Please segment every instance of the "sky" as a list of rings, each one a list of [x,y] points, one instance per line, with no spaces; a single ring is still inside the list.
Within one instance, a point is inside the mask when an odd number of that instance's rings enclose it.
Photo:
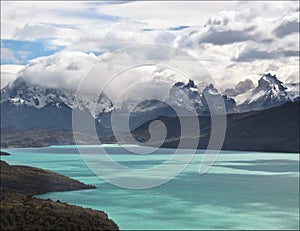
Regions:
[[[201,63],[221,89],[232,87],[240,81],[251,79],[255,85],[262,74],[271,71],[277,74],[278,78],[286,82],[299,82],[299,1],[268,1],[264,2],[256,1],[216,1],[174,1],[121,1],[73,2],[69,1],[29,2],[1,1],[1,88],[19,76],[24,77],[35,83],[57,87],[61,86],[75,88],[80,80],[98,60],[123,48],[143,44],[160,44],[182,50],[193,57]],[[181,78],[177,75],[166,70],[157,69],[149,71],[146,67],[149,73],[145,74],[141,71],[134,74],[150,81],[154,78],[164,78],[171,83]],[[128,56],[122,56],[126,61],[126,65],[133,66],[137,60],[133,53]],[[160,51],[155,50],[151,57],[156,55]],[[101,74],[94,78],[102,78]]]

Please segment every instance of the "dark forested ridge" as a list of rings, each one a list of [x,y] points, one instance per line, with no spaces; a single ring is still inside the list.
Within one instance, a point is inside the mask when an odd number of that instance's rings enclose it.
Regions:
[[[55,202],[50,200],[44,200],[35,198],[28,195],[22,194],[15,192],[1,189],[1,204],[0,208],[1,214],[0,220],[1,230],[118,230],[118,226],[111,220],[107,218],[109,217],[103,212],[59,202]]]
[[[84,184],[78,181],[62,175],[53,172],[48,170],[26,166],[10,165],[3,161],[1,161],[1,166],[0,170],[1,176],[1,188],[27,194],[41,194],[54,191],[65,191],[86,189],[90,189],[95,188],[95,186],[89,185]]]
[[[227,124],[225,138],[222,148],[224,150],[258,151],[275,152],[299,152],[299,101],[284,104],[279,106],[264,110],[232,114],[227,114]],[[25,130],[5,129],[1,129],[1,148],[26,147],[42,147],[52,145],[64,145],[75,144],[73,133],[71,130],[43,129],[29,129]],[[148,121],[132,131],[132,135],[139,141],[144,142],[148,140],[150,136],[148,131],[149,125],[153,120],[160,120],[167,126],[167,138],[161,147],[173,148],[177,147],[180,139],[186,139],[189,144],[191,138],[187,137],[181,137],[180,120],[184,120],[188,124],[195,121],[188,117],[177,118],[179,117],[173,117],[160,116]],[[199,137],[194,137],[198,143],[198,149],[205,149],[210,138],[211,124],[211,116],[198,116],[200,127]],[[80,132],[76,134],[80,140],[80,144],[100,144],[99,140],[103,143],[115,143],[116,141],[113,135],[97,137],[86,132]],[[130,144],[130,140],[128,134],[122,134],[124,143]],[[147,145],[156,146],[160,141],[159,139],[157,142],[147,143]],[[193,127],[193,124],[188,125]]]
[[[244,113],[232,114],[227,115],[227,125],[224,143],[221,149],[228,150],[259,151],[274,152],[300,152],[299,147],[299,102],[293,102],[269,109]],[[206,149],[210,138],[211,126],[211,116],[206,117],[198,117],[201,130],[198,137],[191,138],[187,137],[181,137],[180,120],[178,117],[159,117],[155,120],[161,120],[166,126],[168,130],[167,137],[162,146],[164,147],[173,148],[177,147],[180,139],[197,139],[199,149]],[[148,140],[150,136],[148,128],[151,121],[149,121],[133,131],[133,135],[137,140],[144,141]],[[187,123],[194,120],[188,118],[181,118]],[[149,145],[156,146],[155,142]]]
[[[118,230],[118,226],[103,212],[71,205],[57,201],[45,200],[35,198],[31,195],[55,191],[60,191],[86,189],[94,188],[94,186],[84,184],[78,181],[47,170],[25,166],[16,166],[10,165],[1,160],[1,186],[0,225],[1,230]]]

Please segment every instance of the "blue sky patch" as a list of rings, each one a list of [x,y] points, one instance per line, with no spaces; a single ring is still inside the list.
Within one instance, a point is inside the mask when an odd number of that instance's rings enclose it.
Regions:
[[[175,27],[172,27],[167,30],[177,31],[182,30],[190,27],[188,26],[179,26]]]
[[[146,32],[149,31],[155,31],[157,29],[146,28],[142,30]]]
[[[191,26],[187,26],[179,25],[181,26],[172,27],[167,29],[167,30],[172,31],[179,31],[190,27]],[[161,29],[146,28],[142,30],[146,32],[149,31],[155,31],[159,30],[160,31],[165,31]]]
[[[47,56],[52,54],[64,48],[63,46],[55,46],[48,45],[52,43],[50,43],[49,39],[40,39],[33,41],[29,41],[15,40],[3,39],[5,40],[1,40],[1,49],[2,53],[1,58],[1,65],[6,64],[27,64],[29,60],[39,57],[43,56]]]

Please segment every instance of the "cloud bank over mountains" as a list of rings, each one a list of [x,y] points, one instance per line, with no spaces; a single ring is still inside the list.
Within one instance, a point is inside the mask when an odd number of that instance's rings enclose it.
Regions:
[[[299,1],[258,2],[254,1],[244,2],[193,2],[138,2],[113,3],[107,2],[63,2],[59,5],[55,2],[1,2],[2,39],[1,46],[1,87],[18,76],[22,76],[32,82],[54,87],[61,86],[75,88],[81,79],[102,56],[124,47],[147,43],[158,43],[179,48],[192,55],[202,63],[222,89],[232,88],[240,81],[251,79],[255,84],[261,74],[270,70],[274,71],[284,81],[299,82]],[[180,80],[179,75],[165,72],[162,78]],[[152,70],[144,77],[147,82],[150,75],[157,76]],[[139,70],[135,75],[143,75]],[[169,79],[164,82],[169,83]]]

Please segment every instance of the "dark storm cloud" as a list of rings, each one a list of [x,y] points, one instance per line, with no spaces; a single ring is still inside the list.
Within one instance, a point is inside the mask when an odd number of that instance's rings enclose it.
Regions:
[[[199,39],[199,44],[204,43],[210,43],[214,45],[223,45],[230,44],[247,41],[252,41],[261,42],[263,43],[272,41],[272,39],[268,38],[262,38],[261,34],[255,33],[256,26],[252,26],[243,30],[228,30],[222,31],[210,30]]]
[[[287,22],[278,26],[279,27],[275,28],[273,32],[276,37],[282,38],[290,34],[297,33],[299,33],[299,26],[300,26],[299,22],[295,21],[290,21],[292,22]]]
[[[231,31],[212,32],[202,37],[199,41],[199,43],[210,43],[216,45],[222,45],[229,44],[246,41],[251,40],[252,40],[252,36],[247,33],[248,32],[235,30],[229,30]]]
[[[283,50],[267,52],[268,51],[260,51],[255,49],[251,49],[247,50],[247,49],[240,53],[238,57],[234,59],[232,59],[233,61],[242,62],[249,62],[257,60],[272,59],[277,59],[283,57],[294,57],[294,56],[298,57],[299,55],[299,51],[286,50],[286,51]]]

